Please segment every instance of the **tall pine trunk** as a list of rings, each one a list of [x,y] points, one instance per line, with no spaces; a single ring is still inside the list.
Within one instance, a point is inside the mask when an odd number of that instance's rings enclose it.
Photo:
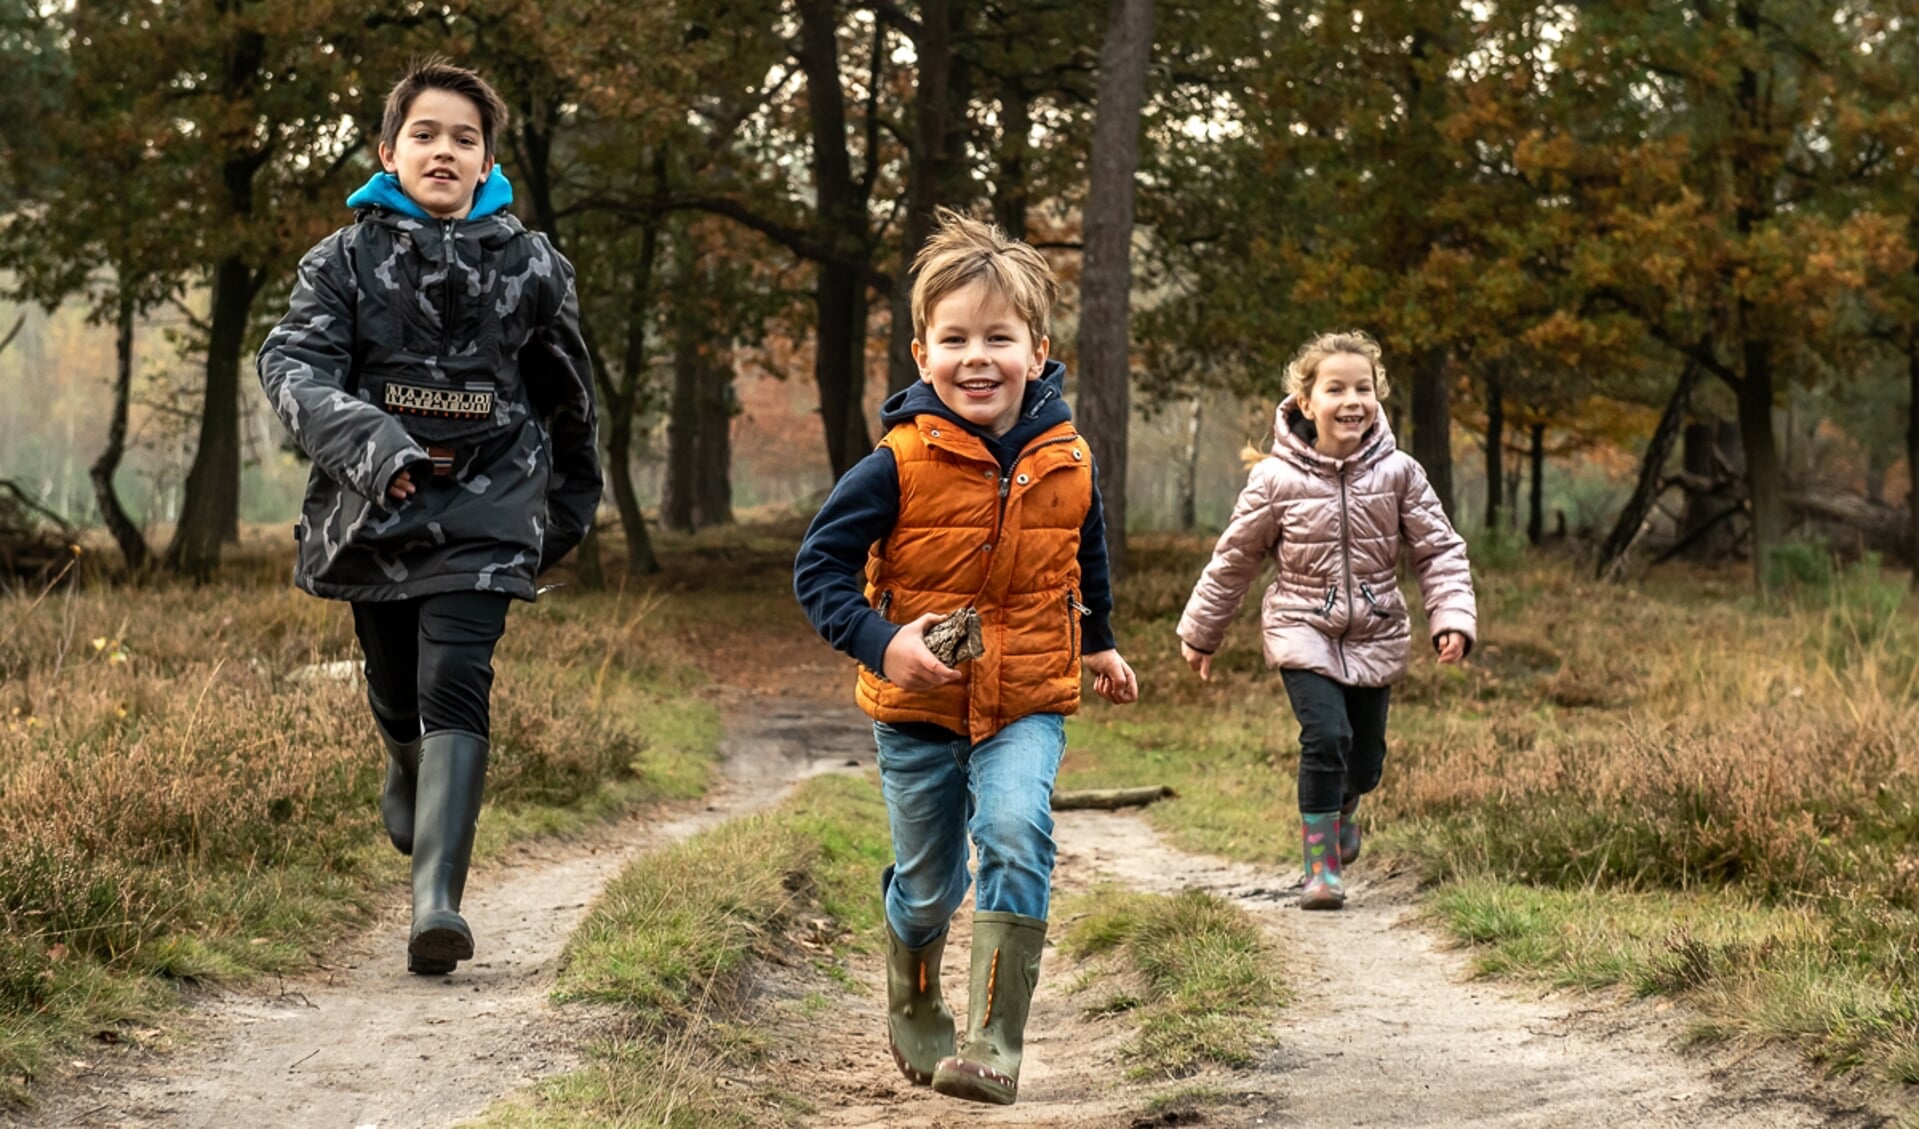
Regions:
[[[185,482],[181,516],[165,560],[170,570],[198,579],[208,579],[218,566],[222,544],[237,520],[240,465],[239,391],[240,354],[255,287],[254,275],[237,253],[222,260],[215,272],[212,319],[205,366],[206,384],[197,451]]]
[[[1530,466],[1529,507],[1527,526],[1528,543],[1536,546],[1542,542],[1544,535],[1543,473],[1545,458],[1544,439],[1545,423],[1533,423],[1530,433],[1529,460]]]
[[[820,235],[828,245],[865,263],[871,254],[866,215],[867,189],[853,178],[839,68],[838,7],[832,0],[800,0],[800,62],[806,77],[808,114],[811,127],[814,186]],[[814,373],[829,464],[836,480],[872,447],[863,407],[865,377],[864,352],[868,307],[862,272],[844,261],[818,264],[815,292],[817,325]]]
[[[731,428],[734,415],[733,370],[723,357],[708,357],[700,367],[699,394],[697,398],[696,471],[694,478],[694,520],[700,528],[732,524],[734,520],[730,469],[731,455]]]
[[[1429,349],[1418,353],[1413,362],[1412,416],[1412,455],[1425,469],[1431,485],[1449,518],[1455,514],[1450,441],[1450,395],[1447,383],[1447,359],[1444,351]]]
[[[1142,109],[1153,43],[1153,0],[1111,0],[1100,62],[1096,118],[1090,158],[1090,183],[1084,230],[1085,253],[1081,284],[1079,425],[1095,452],[1104,504],[1109,556],[1116,576],[1126,567],[1128,438],[1130,419],[1130,258]]]
[[[1488,374],[1487,379],[1487,428],[1485,453],[1486,505],[1483,527],[1493,531],[1499,524],[1503,480],[1504,408],[1502,387],[1497,375]]]
[[[922,0],[915,44],[916,70],[913,141],[911,146],[900,267],[891,300],[887,387],[891,393],[918,381],[918,369],[910,351],[913,338],[910,302],[912,261],[932,234],[935,207],[943,205],[964,211],[970,201],[962,161],[966,147],[966,111],[971,95],[966,60],[954,48],[963,32],[967,6],[964,0]]]

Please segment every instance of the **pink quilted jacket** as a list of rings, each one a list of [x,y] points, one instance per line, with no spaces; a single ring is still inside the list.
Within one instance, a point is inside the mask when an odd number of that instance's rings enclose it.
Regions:
[[[1269,667],[1310,669],[1352,686],[1382,686],[1398,681],[1406,672],[1410,650],[1408,611],[1397,583],[1396,566],[1402,542],[1409,546],[1432,636],[1455,630],[1476,642],[1476,609],[1465,543],[1449,522],[1420,464],[1398,450],[1384,412],[1379,413],[1357,454],[1340,461],[1323,456],[1291,429],[1301,412],[1290,395],[1277,409],[1272,454],[1254,466],[1212,558],[1196,584],[1177,629],[1180,638],[1199,651],[1216,652],[1233,617],[1268,557],[1277,558],[1278,571],[1261,604],[1264,654]]]

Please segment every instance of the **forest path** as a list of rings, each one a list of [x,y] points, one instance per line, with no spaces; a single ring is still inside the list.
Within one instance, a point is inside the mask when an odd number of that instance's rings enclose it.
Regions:
[[[1115,885],[1164,894],[1197,887],[1237,902],[1269,932],[1295,993],[1256,1069],[1187,1079],[1233,1098],[1184,1117],[1146,1114],[1152,1095],[1172,1087],[1124,1080],[1128,1018],[1088,1014],[1100,992],[1071,993],[1083,970],[1049,943],[1034,1007],[1018,1106],[990,1107],[954,1102],[901,1080],[885,1048],[883,963],[879,952],[852,954],[848,988],[829,981],[804,960],[768,967],[756,993],[770,1050],[753,1075],[734,1080],[752,1095],[770,1085],[809,1102],[805,1124],[840,1129],[993,1125],[1083,1129],[1195,1123],[1219,1126],[1877,1126],[1891,1123],[1844,1083],[1825,1081],[1780,1050],[1680,1052],[1681,1011],[1574,995],[1537,996],[1470,979],[1466,959],[1419,926],[1411,881],[1355,866],[1349,908],[1333,915],[1298,912],[1298,871],[1268,871],[1171,849],[1137,813],[1060,814],[1057,887],[1064,894]],[[774,631],[750,667],[726,670],[724,783],[699,804],[639,813],[584,841],[533,844],[475,873],[468,902],[483,954],[450,979],[413,978],[404,971],[405,910],[399,905],[307,978],[208,995],[180,1025],[174,1054],[104,1047],[22,1124],[167,1129],[269,1125],[282,1129],[400,1129],[451,1125],[508,1092],[573,1065],[590,1022],[548,1003],[557,954],[600,886],[636,855],[769,804],[804,776],[873,763],[869,722],[843,698],[845,670],[811,642]],[[970,904],[956,921],[946,961],[947,1001],[964,1013]]]
[[[569,1069],[579,1061],[579,1041],[595,1025],[556,1009],[548,1000],[559,954],[602,886],[639,854],[772,804],[798,780],[872,757],[870,737],[833,725],[817,731],[815,714],[770,696],[726,690],[722,782],[700,801],[640,811],[581,840],[533,842],[514,849],[510,858],[474,868],[462,910],[477,933],[478,954],[450,977],[413,977],[404,968],[408,920],[403,891],[395,890],[393,908],[334,952],[311,975],[207,993],[182,1017],[170,1018],[172,1054],[120,1046],[74,1062],[38,1109],[17,1115],[22,1126],[200,1129],[269,1126],[279,1129],[393,1129],[450,1125],[530,1081]]]

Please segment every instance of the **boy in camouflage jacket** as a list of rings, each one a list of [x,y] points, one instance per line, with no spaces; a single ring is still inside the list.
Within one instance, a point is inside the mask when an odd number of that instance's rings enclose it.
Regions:
[[[302,258],[288,312],[261,347],[256,366],[269,400],[313,465],[299,524],[295,583],[316,596],[350,601],[366,664],[369,702],[390,755],[381,812],[391,840],[413,859],[413,914],[407,965],[418,974],[444,974],[473,955],[473,937],[459,910],[482,793],[488,748],[491,660],[511,599],[533,600],[536,579],[585,537],[601,495],[592,377],[580,331],[572,268],[541,233],[529,232],[507,211],[513,191],[492,157],[506,107],[480,76],[439,59],[413,66],[388,96],[379,151],[384,170],[348,199],[358,221],[326,238]]]

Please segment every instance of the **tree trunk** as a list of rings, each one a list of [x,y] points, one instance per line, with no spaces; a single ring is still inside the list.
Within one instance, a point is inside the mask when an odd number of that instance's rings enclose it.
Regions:
[[[254,290],[253,273],[237,254],[221,260],[215,275],[212,319],[206,362],[206,387],[197,450],[185,483],[181,516],[165,561],[170,570],[198,579],[208,579],[218,566],[222,542],[237,518],[240,462],[238,380],[243,339]]]
[[[730,471],[732,423],[736,401],[732,385],[734,374],[731,365],[718,358],[709,358],[702,364],[700,390],[697,399],[697,425],[694,518],[697,525],[703,528],[734,524]]]
[[[832,0],[800,0],[800,61],[806,80],[817,212],[823,241],[864,261],[871,253],[865,213],[866,191],[852,176],[839,64],[838,7]],[[872,447],[863,412],[864,361],[867,303],[862,273],[851,265],[822,263],[817,267],[815,378],[829,463],[836,480]]]
[[[1438,350],[1426,350],[1416,356],[1413,367],[1412,412],[1412,455],[1425,469],[1431,485],[1449,519],[1454,513],[1450,441],[1450,400],[1447,382],[1448,366],[1445,352]]]
[[[1751,524],[1755,580],[1763,586],[1768,554],[1785,540],[1786,519],[1773,423],[1774,388],[1771,344],[1764,340],[1747,340],[1744,345],[1745,371],[1736,391],[1741,448],[1744,455]]]
[[[1000,136],[996,157],[997,174],[994,181],[992,201],[995,220],[1012,238],[1025,240],[1027,231],[1027,214],[1029,203],[1028,164],[1032,148],[1030,138],[1032,126],[1030,98],[1017,79],[1009,77],[1000,84]]]
[[[1084,228],[1085,250],[1081,284],[1079,423],[1095,454],[1104,503],[1108,552],[1116,577],[1126,566],[1128,438],[1130,419],[1130,259],[1142,108],[1153,43],[1153,0],[1112,0],[1102,49],[1096,99],[1097,111],[1090,157],[1090,181]]]
[[[1535,546],[1542,543],[1544,537],[1543,474],[1545,460],[1544,423],[1534,423],[1530,430],[1529,462],[1530,466],[1529,509],[1527,525],[1528,543]]]
[[[135,305],[130,295],[123,293],[118,304],[116,320],[116,371],[112,411],[107,446],[89,471],[97,504],[104,523],[121,551],[129,574],[143,573],[149,563],[149,550],[141,530],[124,509],[114,485],[114,476],[124,455],[133,369],[133,350],[135,331]]]
[[[647,329],[652,312],[653,297],[651,282],[658,247],[659,223],[650,220],[641,233],[641,244],[629,288],[625,346],[619,385],[615,388],[608,378],[602,384],[610,390],[604,415],[607,425],[607,476],[618,512],[627,553],[626,575],[635,577],[658,573],[660,567],[651,542],[632,475],[633,427],[641,388],[647,368]]]
[[[1690,397],[1700,375],[1700,367],[1687,363],[1648,444],[1634,490],[1600,551],[1595,574],[1597,579],[1615,581],[1622,579],[1625,558],[1664,486],[1666,464],[1679,437]]]
[[[590,591],[603,591],[606,587],[606,577],[599,525],[590,528],[572,554],[575,578],[581,588]]]
[[[1919,338],[1909,338],[1907,347],[1909,399],[1906,450],[1908,477],[1907,502],[1910,514],[1911,543],[1909,549],[1909,559],[1913,564],[1912,583],[1919,588]]]
[[[1485,453],[1486,465],[1486,509],[1483,525],[1488,531],[1498,529],[1501,503],[1501,492],[1504,484],[1503,471],[1504,410],[1502,389],[1497,375],[1488,373],[1487,379],[1487,428]]]
[[[957,179],[966,146],[965,125],[970,89],[964,58],[955,52],[955,41],[964,31],[966,8],[965,0],[923,0],[920,6],[920,35],[915,41],[914,141],[911,147],[900,268],[892,295],[888,358],[888,391],[897,391],[918,381],[918,369],[910,351],[913,338],[910,300],[913,260],[932,233],[935,207],[943,204],[964,211],[969,193]]]
[[[673,304],[673,376],[668,413],[666,474],[661,509],[661,526],[680,532],[691,532],[694,527],[695,485],[701,367],[704,363],[701,353],[703,330],[693,296],[699,288],[695,276],[695,255],[688,239],[680,238],[675,256],[676,265]]]
[[[1183,452],[1179,489],[1177,521],[1180,531],[1191,532],[1197,527],[1197,469],[1199,458],[1204,396],[1196,393],[1191,397],[1185,448]]]

